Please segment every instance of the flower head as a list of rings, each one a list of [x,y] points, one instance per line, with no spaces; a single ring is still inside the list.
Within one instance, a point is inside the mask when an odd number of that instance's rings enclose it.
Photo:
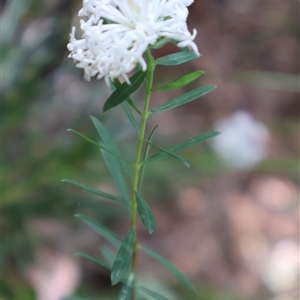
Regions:
[[[192,35],[188,30],[186,21],[189,12],[187,8],[194,0],[83,0],[83,5],[78,14],[81,18],[80,23],[83,33],[82,38],[77,40],[75,37],[75,27],[73,27],[70,37],[70,41],[67,47],[71,52],[69,56],[77,62],[76,66],[84,69],[84,73],[85,79],[90,80],[91,77],[95,76],[99,79],[105,77],[106,81],[122,76],[128,81],[126,74],[131,71],[139,64],[143,70],[146,70],[147,66],[143,56],[149,45],[153,45],[161,38],[169,38],[178,42],[177,47],[188,47],[193,50],[196,54],[199,54],[196,44],[193,41],[197,33],[194,28]]]

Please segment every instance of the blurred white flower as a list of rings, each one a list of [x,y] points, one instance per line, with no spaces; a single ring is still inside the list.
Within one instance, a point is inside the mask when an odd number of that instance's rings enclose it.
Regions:
[[[58,300],[64,297],[72,295],[75,291],[80,280],[80,271],[78,263],[73,259],[63,254],[49,252],[47,249],[43,249],[38,252],[38,263],[27,268],[26,273],[26,277],[34,289],[36,296],[35,300]]]
[[[263,279],[267,286],[275,293],[284,293],[293,291],[297,291],[297,288],[299,288],[299,269],[300,265],[299,256],[299,246],[296,241],[288,240],[281,240],[276,244],[271,253],[263,275]],[[288,299],[294,299],[291,294]]]
[[[188,30],[186,20],[189,12],[187,8],[194,0],[83,0],[83,5],[78,14],[80,18],[86,18],[80,20],[81,28],[83,32],[82,38],[78,40],[75,37],[75,27],[73,27],[70,37],[70,41],[67,47],[71,52],[69,56],[75,60],[77,67],[84,69],[84,75],[86,80],[90,80],[90,78],[97,75],[98,79],[105,77],[105,81],[122,76],[128,81],[126,74],[134,69],[139,64],[145,71],[147,66],[143,58],[143,54],[149,46],[155,44],[159,38],[168,38],[178,41],[177,47],[190,47],[198,56],[199,54],[196,44],[193,41],[197,33],[194,28],[192,35]]]
[[[218,122],[215,127],[216,130],[222,133],[218,138],[212,139],[211,146],[212,144],[213,149],[228,166],[234,169],[249,169],[264,159],[267,153],[267,145],[269,138],[269,132],[267,127],[262,123],[254,119],[249,113],[242,111],[237,111],[225,119]]]

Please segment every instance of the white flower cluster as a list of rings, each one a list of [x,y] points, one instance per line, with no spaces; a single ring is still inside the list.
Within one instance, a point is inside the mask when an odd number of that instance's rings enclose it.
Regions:
[[[83,32],[82,38],[77,40],[75,37],[75,27],[73,27],[70,37],[70,41],[67,46],[70,52],[69,56],[75,60],[77,67],[84,69],[84,76],[86,80],[90,80],[90,78],[97,75],[98,80],[104,76],[107,83],[112,79],[122,76],[128,83],[128,78],[125,74],[131,71],[139,64],[145,71],[147,66],[143,56],[144,53],[149,46],[154,44],[162,37],[168,38],[178,41],[177,47],[190,47],[198,56],[199,54],[196,44],[193,41],[197,33],[194,28],[192,35],[188,30],[186,20],[189,12],[187,8],[194,0],[83,0],[83,6],[79,12],[78,16],[85,19],[80,19],[81,29]]]

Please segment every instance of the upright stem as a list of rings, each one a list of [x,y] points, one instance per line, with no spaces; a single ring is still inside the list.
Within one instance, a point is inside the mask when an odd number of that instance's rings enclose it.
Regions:
[[[146,125],[149,114],[149,109],[150,97],[152,88],[155,65],[151,53],[149,49],[147,49],[146,54],[147,64],[146,89],[146,93],[143,111],[141,117],[141,123],[139,132],[136,156],[133,168],[132,198],[131,201],[132,212],[131,223],[132,228],[136,229],[137,225],[137,208],[136,197],[135,192],[138,191],[139,178],[140,176],[141,158],[142,152],[145,133]],[[132,263],[132,269],[134,273],[137,265],[137,250],[138,242],[137,233],[135,233],[135,237],[133,254]],[[133,300],[135,299],[135,290],[133,296]]]

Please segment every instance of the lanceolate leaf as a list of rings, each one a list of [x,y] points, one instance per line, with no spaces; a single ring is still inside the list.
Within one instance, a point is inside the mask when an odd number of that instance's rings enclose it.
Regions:
[[[121,86],[121,82],[117,79],[116,78],[113,82],[109,82],[111,83],[111,89],[113,92],[118,88]],[[141,115],[142,114],[139,110],[135,104],[132,100],[131,98],[127,98],[126,101],[137,113]]]
[[[141,190],[144,176],[145,166],[143,163],[141,167],[139,187],[139,191]],[[148,157],[148,155],[150,147],[150,143],[147,143],[144,154],[143,161],[145,161]],[[159,126],[160,125],[156,125],[151,132],[149,136],[148,141],[151,142],[153,135],[157,128],[158,130]]]
[[[107,264],[103,262],[98,258],[96,257],[83,252],[77,252],[75,255],[86,259],[92,262],[101,267],[110,273],[111,269]]]
[[[172,66],[181,64],[199,57],[193,52],[189,51],[183,51],[181,52],[180,52],[172,54],[159,58],[156,60],[156,64],[161,65],[168,66]]]
[[[126,162],[126,163],[131,165],[132,163],[128,161],[119,155],[110,150],[109,149],[94,141],[83,134],[76,131],[72,129],[67,129],[68,132],[72,132],[76,134],[84,139],[98,147],[102,150],[103,150],[120,159],[121,161]]]
[[[122,288],[118,296],[117,300],[131,300],[132,298],[133,291],[134,287],[134,274],[132,273],[130,273],[126,279],[126,280],[123,284]]]
[[[125,101],[140,115],[142,114],[133,101],[129,98]]]
[[[102,225],[98,223],[92,219],[81,214],[76,214],[75,217],[79,219],[85,223],[87,225],[98,233],[107,240],[117,247],[120,247],[121,243],[121,239],[115,234],[111,231]]]
[[[167,91],[177,89],[182,87],[190,83],[200,77],[200,76],[205,73],[202,71],[197,71],[190,73],[179,78],[172,82],[161,87],[155,88],[154,87],[153,91]]]
[[[139,131],[139,129],[135,119],[131,111],[128,106],[127,102],[123,102],[121,105],[123,110],[125,113],[128,119],[132,125],[136,130],[138,133]]]
[[[122,173],[120,169],[120,166],[116,160],[110,155],[104,152],[102,152],[103,157],[110,172],[112,177],[113,177],[114,181],[118,188],[123,199],[126,199],[127,203],[127,206],[130,213],[130,202],[127,187]]]
[[[118,88],[117,88],[107,100],[104,105],[103,109],[103,113],[114,107],[125,101],[135,92],[139,89],[144,82],[146,77],[146,73],[142,71],[139,71],[133,75],[130,79],[131,84],[129,84],[125,82]]]
[[[189,168],[190,167],[190,163],[185,159],[184,158],[169,151],[164,149],[157,146],[156,146],[150,142],[149,141],[145,141],[154,147],[159,150],[163,153],[181,161],[182,162]]]
[[[127,203],[127,201],[119,197],[115,196],[109,194],[93,188],[87,186],[76,181],[69,179],[62,179],[61,182],[65,182],[80,188],[86,191],[99,196],[103,196],[102,197],[117,201]]]
[[[115,257],[110,250],[106,247],[101,247],[100,252],[101,250],[101,253],[107,262],[108,266],[109,264],[110,269],[111,269],[115,260]]]
[[[130,197],[129,196],[126,184],[122,173],[120,167],[120,162],[123,168],[123,169],[128,176],[132,179],[131,173],[127,166],[124,162],[109,154],[102,151],[102,154],[104,158],[108,168],[121,194],[122,198],[129,202]],[[99,134],[107,148],[111,150],[115,153],[121,156],[119,151],[113,140],[111,138],[105,127],[97,118],[91,117],[92,120]]]
[[[220,134],[219,132],[210,132],[202,134],[193,137],[172,147],[166,150],[169,152],[176,153],[182,150],[184,150],[191,147],[196,145],[208,139],[216,136]],[[161,158],[167,155],[166,153],[162,152],[151,157],[145,161],[144,160],[143,164],[147,164],[148,163]]]
[[[211,91],[217,87],[215,86],[204,86],[206,87],[197,88],[177,97],[169,101],[150,110],[151,113],[154,113],[169,110],[177,107],[192,101],[202,96],[203,96]]]
[[[183,274],[170,262],[158,254],[156,253],[144,246],[140,245],[139,247],[145,252],[149,255],[156,260],[173,274],[176,278],[187,286],[191,290],[195,293],[195,289],[191,282],[187,279],[187,277]]]
[[[139,286],[139,289],[146,293],[146,294],[150,296],[154,299],[159,300],[168,300],[168,299],[160,295],[155,292],[153,292],[153,291],[146,288],[142,286]]]
[[[153,214],[150,208],[147,203],[142,197],[139,192],[135,192],[137,204],[137,208],[142,221],[149,232],[151,235],[154,231],[156,226],[156,222]]]
[[[111,274],[111,279],[112,285],[114,285],[118,283],[122,280],[129,270],[132,259],[134,243],[135,231],[133,228],[131,228],[124,240],[119,250],[114,263],[113,266]]]

